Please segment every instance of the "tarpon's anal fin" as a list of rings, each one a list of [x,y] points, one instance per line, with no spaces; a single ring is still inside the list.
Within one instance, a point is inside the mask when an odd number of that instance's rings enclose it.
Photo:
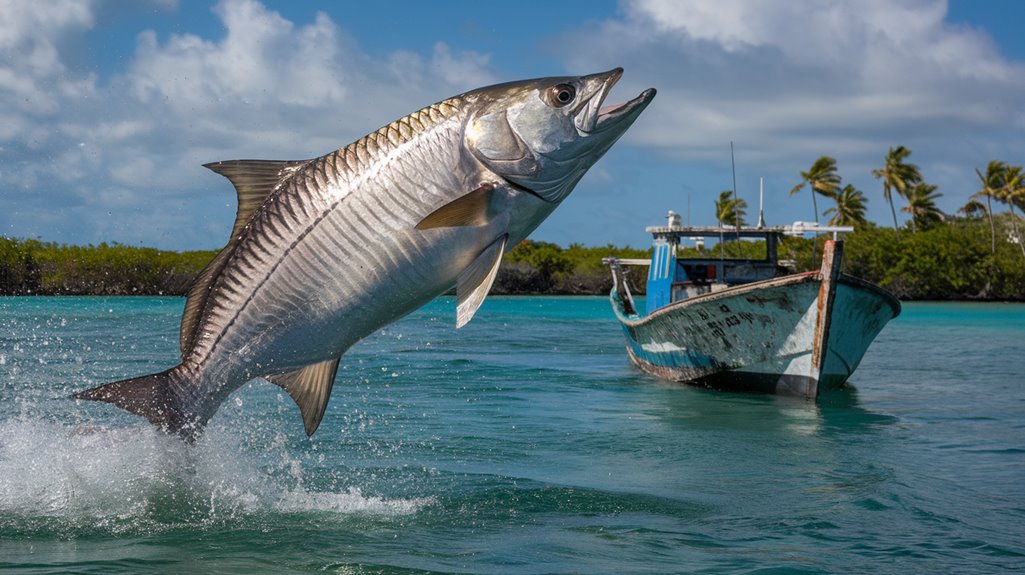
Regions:
[[[285,180],[309,161],[235,160],[205,164],[207,168],[228,178],[236,189],[238,200],[236,219],[228,243],[195,279],[189,291],[180,329],[180,350],[183,358],[190,352],[197,339],[197,330],[213,284],[225,266],[236,244],[240,233],[255,212],[268,196]]]
[[[508,236],[504,234],[487,247],[459,276],[457,282],[457,316],[456,327],[460,328],[469,322],[486,297],[492,286],[499,268]]]
[[[439,208],[427,216],[415,226],[418,230],[423,230],[442,227],[475,226],[487,224],[489,208],[494,185],[490,183],[484,183],[473,191]]]
[[[303,420],[306,433],[310,437],[319,426],[324,415],[339,363],[340,357],[311,365],[297,371],[283,374],[267,376],[265,378],[286,390],[299,407]]]
[[[270,194],[284,181],[311,160],[288,161],[266,160],[233,160],[204,164],[205,167],[229,179],[236,189],[238,200],[237,214],[231,237],[235,238],[248,222],[251,216]]]

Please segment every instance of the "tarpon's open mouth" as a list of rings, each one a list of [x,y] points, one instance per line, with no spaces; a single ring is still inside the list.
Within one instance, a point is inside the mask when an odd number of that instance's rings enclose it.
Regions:
[[[613,87],[623,75],[623,68],[617,68],[606,73],[607,77],[600,91],[591,98],[575,119],[576,128],[584,133],[592,134],[603,131],[617,125],[622,120],[628,118],[627,127],[652,100],[656,92],[653,88],[646,89],[638,96],[630,101],[603,107],[603,103]]]

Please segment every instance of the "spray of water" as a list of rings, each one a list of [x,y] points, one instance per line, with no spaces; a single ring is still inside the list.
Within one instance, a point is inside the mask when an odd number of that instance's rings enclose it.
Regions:
[[[395,499],[364,495],[359,488],[348,484],[335,490],[307,487],[325,482],[306,476],[302,456],[292,456],[286,441],[271,442],[258,454],[227,429],[211,427],[201,440],[190,446],[147,425],[123,428],[111,428],[52,422],[23,416],[0,423],[0,532],[49,532],[71,536],[96,531],[108,533],[143,533],[180,528],[213,527],[273,519],[286,515],[316,514],[320,517],[387,516],[411,514],[432,502],[429,498]]]

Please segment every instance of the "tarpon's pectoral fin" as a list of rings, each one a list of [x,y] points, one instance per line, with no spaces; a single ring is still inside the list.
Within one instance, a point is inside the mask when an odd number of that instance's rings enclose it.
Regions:
[[[471,226],[485,225],[488,221],[488,212],[494,185],[490,183],[484,183],[479,187],[467,194],[439,208],[427,216],[414,227],[420,230],[444,227]]]
[[[281,183],[311,160],[287,161],[265,160],[233,160],[204,164],[205,167],[229,179],[236,189],[238,200],[237,214],[231,237],[235,238],[248,222],[251,216],[272,192],[279,187]]]
[[[242,231],[254,213],[270,194],[285,180],[309,161],[235,160],[205,164],[207,168],[228,178],[236,189],[238,200],[236,219],[229,241],[217,256],[197,276],[189,290],[180,328],[180,349],[183,358],[190,352],[195,343],[200,322],[212,287],[227,263]]]
[[[301,413],[307,435],[311,436],[319,426],[324,415],[339,363],[340,357],[311,365],[297,371],[283,374],[267,376],[265,378],[286,390],[297,404]]]
[[[488,246],[459,276],[457,282],[457,316],[456,327],[460,328],[469,322],[486,297],[493,284],[499,268],[508,237],[506,233]]]

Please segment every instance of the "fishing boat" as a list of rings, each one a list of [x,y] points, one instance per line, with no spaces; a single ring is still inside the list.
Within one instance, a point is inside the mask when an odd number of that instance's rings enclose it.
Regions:
[[[614,275],[610,301],[624,332],[629,360],[643,371],[660,378],[718,389],[752,391],[815,398],[824,390],[843,386],[858,366],[870,344],[888,322],[900,314],[901,306],[896,297],[878,286],[841,272],[844,242],[838,236],[854,228],[801,223],[774,227],[706,227],[681,225],[679,216],[670,211],[668,225],[645,228],[654,237],[651,261],[605,258]],[[802,235],[813,232],[833,234],[824,244],[820,269],[796,274],[778,256],[778,246],[784,235]],[[649,267],[644,310],[639,310],[624,278],[627,265],[643,265]],[[764,259],[726,259],[723,242],[763,240]],[[709,238],[719,240],[718,256],[703,250],[698,257],[677,257],[681,242],[689,239],[701,243]]]

